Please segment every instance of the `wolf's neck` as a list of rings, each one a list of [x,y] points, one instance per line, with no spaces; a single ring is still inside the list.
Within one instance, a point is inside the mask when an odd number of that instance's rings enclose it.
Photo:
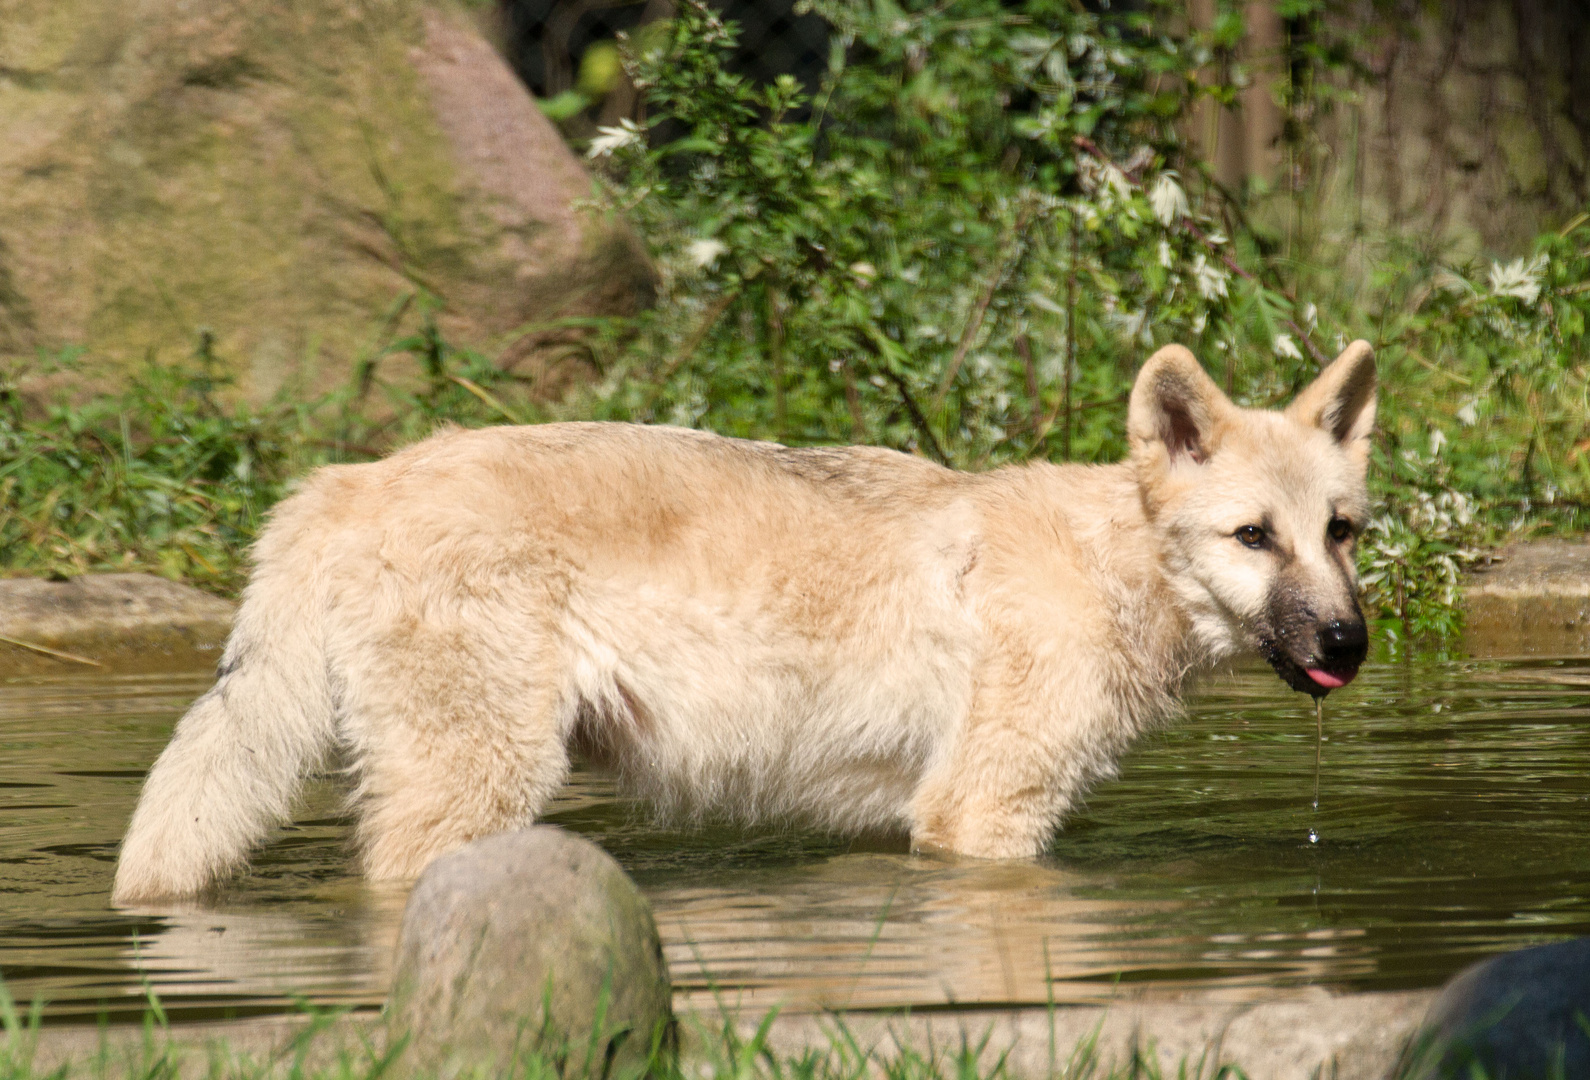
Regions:
[[[1121,675],[1137,685],[1179,687],[1184,673],[1202,655],[1202,646],[1194,641],[1194,628],[1171,584],[1161,551],[1161,542],[1146,515],[1133,469],[1126,463],[1098,466],[1056,465],[1040,462],[1010,474],[1020,488],[1011,490],[1012,502],[1023,506],[1043,523],[1039,530],[1075,545],[1075,567],[1089,579],[1110,619],[1111,653],[1122,666]]]
[[[1135,473],[1127,463],[1098,467],[1050,467],[1045,483],[1057,512],[1065,518],[1067,530],[1086,553],[1084,562],[1113,615],[1113,635],[1120,647],[1115,650],[1121,685],[1130,687],[1136,708],[1150,722],[1177,709],[1175,702],[1189,679],[1229,660],[1239,649],[1220,613],[1200,610],[1190,590],[1178,589],[1176,574],[1164,555],[1163,541],[1144,509]]]

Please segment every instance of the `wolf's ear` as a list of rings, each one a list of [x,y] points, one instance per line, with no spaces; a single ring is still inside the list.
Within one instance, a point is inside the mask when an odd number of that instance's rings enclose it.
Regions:
[[[1295,421],[1327,431],[1341,445],[1347,446],[1367,438],[1373,427],[1376,408],[1376,372],[1372,347],[1365,340],[1355,340],[1308,386],[1285,411]]]
[[[1184,460],[1202,464],[1213,452],[1215,427],[1220,414],[1233,406],[1187,348],[1175,344],[1164,346],[1149,358],[1136,379],[1129,403],[1128,432],[1134,457],[1149,454],[1162,447],[1168,464]]]

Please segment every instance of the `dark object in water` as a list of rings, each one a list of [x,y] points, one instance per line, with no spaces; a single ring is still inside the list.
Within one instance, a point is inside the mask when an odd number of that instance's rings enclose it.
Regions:
[[[1399,1074],[1413,1080],[1467,1078],[1476,1074],[1473,1067],[1479,1065],[1490,1080],[1513,1080],[1590,1077],[1590,938],[1579,939],[1515,951],[1470,966],[1451,979],[1430,1007],[1411,1065]]]

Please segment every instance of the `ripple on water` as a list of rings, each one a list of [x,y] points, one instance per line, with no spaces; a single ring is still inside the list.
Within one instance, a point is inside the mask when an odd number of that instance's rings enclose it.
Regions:
[[[688,832],[655,829],[601,777],[578,772],[547,816],[604,844],[636,877],[653,901],[682,1006],[714,999],[746,1005],[883,1006],[1097,1000],[1131,989],[1190,988],[1235,996],[1313,985],[1362,990],[1431,986],[1484,952],[1590,932],[1590,662],[1372,664],[1326,708],[1319,809],[1311,809],[1317,734],[1307,702],[1259,671],[1212,680],[1182,725],[1147,740],[1124,762],[1120,780],[1096,789],[1040,863],[1008,864],[917,859],[890,850],[893,841],[852,844],[821,835],[714,827]],[[320,1002],[375,1008],[383,993],[404,890],[369,886],[349,873],[339,788],[333,774],[312,782],[293,825],[260,854],[252,871],[208,904],[126,912],[106,904],[117,842],[146,769],[186,704],[209,684],[206,678],[77,676],[8,683],[0,704],[0,971],[16,998],[46,997],[51,1022],[137,1013],[147,981],[177,1020],[284,1010],[300,992]]]

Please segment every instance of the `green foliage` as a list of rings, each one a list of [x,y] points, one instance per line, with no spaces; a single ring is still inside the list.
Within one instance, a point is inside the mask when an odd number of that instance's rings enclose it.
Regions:
[[[259,409],[231,394],[209,334],[204,332],[193,355],[174,365],[152,359],[114,394],[30,408],[17,389],[19,371],[0,371],[0,566],[9,571],[65,577],[91,571],[149,571],[185,579],[222,594],[236,594],[245,582],[247,552],[269,508],[289,491],[294,479],[318,464],[366,460],[428,433],[440,422],[481,424],[524,419],[497,396],[513,380],[481,354],[447,344],[427,314],[419,333],[391,342],[358,361],[349,387],[306,403],[289,388]],[[74,350],[30,364],[30,374],[82,374],[85,358]],[[387,378],[385,368],[401,361],[405,370]],[[393,310],[414,303],[406,296]]]
[[[1379,614],[1383,638],[1395,647],[1400,641],[1421,636],[1450,637],[1461,628],[1459,590],[1462,572],[1481,558],[1486,546],[1486,529],[1476,514],[1474,500],[1452,485],[1450,463],[1441,457],[1438,448],[1425,455],[1411,449],[1393,456],[1376,453],[1378,505],[1361,541],[1360,565],[1362,590],[1371,614]]]
[[[1532,256],[1505,262],[1456,266],[1393,247],[1370,284],[1380,295],[1358,325],[1378,342],[1384,394],[1374,476],[1379,505],[1364,548],[1365,585],[1370,603],[1405,636],[1451,634],[1459,625],[1456,604],[1459,573],[1503,537],[1545,530],[1582,530],[1590,500],[1589,450],[1590,346],[1585,320],[1590,313],[1590,215],[1582,215],[1541,239]]]
[[[52,404],[43,417],[29,418],[18,396],[0,381],[0,565],[17,570],[65,575],[92,569],[152,569],[173,577],[191,577],[212,587],[232,584],[242,554],[258,528],[261,515],[282,494],[292,450],[278,421],[242,406],[223,405],[216,393],[222,386],[206,334],[191,364],[168,368],[150,362],[121,395],[96,399],[80,407]],[[70,353],[53,359],[53,366],[69,368],[78,357]]]
[[[652,146],[637,129],[611,129],[593,144],[593,156],[612,160],[613,201],[637,222],[662,271],[664,300],[609,359],[609,377],[580,405],[599,415],[687,424],[802,443],[857,440],[919,450],[964,467],[1050,454],[1088,459],[1115,457],[1121,450],[1119,426],[1102,406],[1115,405],[1135,359],[1120,345],[1145,337],[1150,317],[1167,332],[1211,324],[1210,298],[1223,300],[1227,274],[1201,233],[1160,226],[1138,176],[1176,153],[1175,121],[1193,93],[1187,50],[1136,19],[1103,20],[1068,3],[1037,0],[1016,9],[993,0],[970,0],[954,5],[818,3],[837,33],[830,76],[810,102],[791,79],[761,88],[727,71],[736,33],[702,5],[685,5],[665,36],[652,34],[631,63],[658,127],[679,136]],[[1182,258],[1202,276],[1173,275],[1164,261]]]

